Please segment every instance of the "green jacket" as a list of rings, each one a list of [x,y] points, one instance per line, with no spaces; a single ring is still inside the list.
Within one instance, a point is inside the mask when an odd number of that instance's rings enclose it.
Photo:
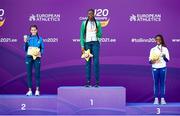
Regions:
[[[81,26],[80,35],[80,43],[82,48],[84,48],[85,38],[84,34],[85,32],[85,25],[86,21],[83,21]],[[96,33],[99,43],[102,36],[102,30],[101,25],[99,21],[96,21],[98,30],[97,35]]]

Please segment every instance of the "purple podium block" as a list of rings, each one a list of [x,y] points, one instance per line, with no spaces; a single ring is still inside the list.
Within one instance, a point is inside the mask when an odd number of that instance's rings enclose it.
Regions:
[[[58,90],[58,96],[57,98],[58,102],[57,113],[61,115],[66,115],[66,114],[70,115],[89,114],[113,114],[123,114],[125,113],[126,99],[126,91],[124,87],[97,87],[99,88],[91,87],[90,88],[84,87],[59,87]]]
[[[0,95],[0,115],[4,114],[5,115],[28,115],[43,115],[47,114],[52,115],[56,115],[57,113],[57,96],[55,95],[50,95],[34,96],[16,95]]]
[[[168,103],[165,105],[153,105],[153,103],[127,103],[126,112],[127,115],[180,115],[180,103],[176,102],[178,103]]]
[[[0,95],[0,115],[56,115],[61,113],[65,114],[69,113],[70,114],[100,114],[112,115],[112,114],[121,115],[173,115],[180,115],[180,102],[172,103],[167,102],[167,105],[153,105],[153,103],[126,103],[125,111],[121,105],[123,105],[118,101],[116,96],[115,98],[115,94],[112,94],[112,97],[110,98],[106,96],[106,98],[102,97],[105,96],[99,92],[98,92],[101,97],[97,99],[103,102],[103,103],[96,102],[96,101],[97,100],[92,97],[93,99],[88,102],[86,102],[82,99],[86,99],[82,97],[76,97],[77,100],[79,100],[79,104],[76,104],[74,101],[62,98],[56,95],[44,95],[36,97],[34,96],[28,97],[24,95]],[[115,101],[113,100],[117,101],[118,105],[112,105],[111,101]],[[70,97],[68,98],[75,98],[75,96],[74,91]],[[88,103],[91,105],[89,105],[83,104],[83,103],[83,102],[88,104]],[[90,93],[95,94],[91,92],[88,92],[88,97]],[[87,92],[83,92],[83,94],[87,94]],[[105,91],[108,93],[110,92]],[[84,105],[78,105],[80,104]],[[58,104],[58,109],[57,107]]]

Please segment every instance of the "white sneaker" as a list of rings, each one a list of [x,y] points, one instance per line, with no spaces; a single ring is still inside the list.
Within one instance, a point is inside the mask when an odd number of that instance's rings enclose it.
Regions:
[[[165,99],[163,98],[161,98],[161,105],[165,105],[166,103]]]
[[[26,94],[26,96],[32,96],[32,91],[28,91]]]
[[[152,104],[157,105],[159,104],[159,102],[158,98],[155,98],[154,101],[155,102]]]
[[[35,96],[40,96],[40,91],[38,90],[35,91]]]

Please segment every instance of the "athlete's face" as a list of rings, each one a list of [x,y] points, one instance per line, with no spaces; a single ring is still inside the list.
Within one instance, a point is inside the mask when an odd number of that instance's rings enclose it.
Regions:
[[[160,45],[162,42],[161,38],[159,36],[155,38],[157,45]]]
[[[88,11],[88,18],[89,20],[93,20],[94,16],[94,12],[92,11]]]
[[[31,27],[30,31],[32,35],[37,35],[37,29],[35,27]]]

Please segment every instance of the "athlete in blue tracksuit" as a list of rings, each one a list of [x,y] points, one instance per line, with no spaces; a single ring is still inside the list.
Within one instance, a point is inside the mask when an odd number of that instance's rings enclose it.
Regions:
[[[27,96],[31,96],[32,94],[32,70],[34,65],[35,71],[35,76],[36,84],[36,88],[35,95],[38,96],[40,95],[39,86],[40,88],[40,70],[41,60],[40,62],[41,58],[39,57],[38,57],[34,60],[32,56],[28,55],[27,54],[29,47],[36,47],[40,49],[40,52],[39,53],[41,57],[44,51],[44,45],[42,37],[38,36],[38,32],[37,31],[38,29],[36,25],[32,25],[30,28],[30,30],[31,34],[29,35],[30,36],[24,37],[25,46],[24,44],[24,49],[26,52],[26,57],[25,62],[26,60],[27,76],[28,86],[29,90],[26,94]]]

